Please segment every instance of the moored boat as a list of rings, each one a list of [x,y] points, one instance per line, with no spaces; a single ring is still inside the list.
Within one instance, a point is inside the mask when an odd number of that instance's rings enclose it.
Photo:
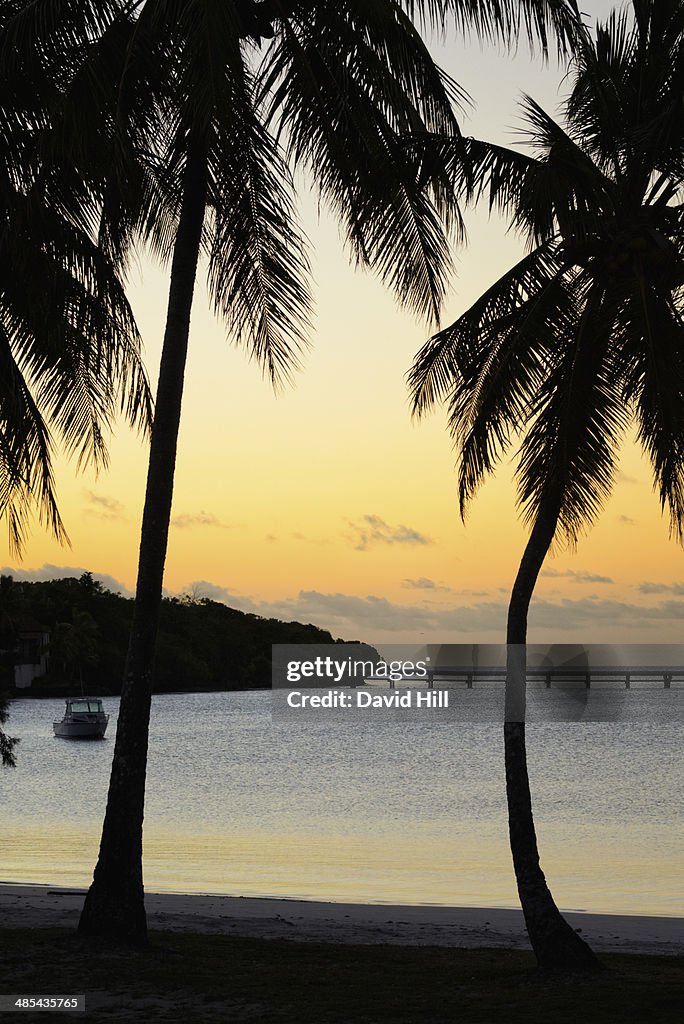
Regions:
[[[63,738],[94,739],[103,739],[110,716],[105,713],[101,698],[82,697],[66,699],[65,714],[61,720],[52,722],[55,736]]]

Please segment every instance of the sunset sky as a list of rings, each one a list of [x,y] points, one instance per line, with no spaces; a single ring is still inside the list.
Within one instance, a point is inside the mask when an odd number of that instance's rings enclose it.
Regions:
[[[442,412],[417,425],[409,416],[404,374],[430,330],[397,308],[391,295],[371,275],[350,270],[332,219],[317,221],[313,199],[302,193],[303,221],[312,243],[317,313],[312,347],[295,388],[276,398],[244,352],[232,347],[208,309],[204,279],[199,280],[193,322],[165,587],[169,593],[195,592],[259,614],[314,622],[339,636],[372,641],[500,641],[507,597],[525,541],[515,510],[510,465],[482,490],[465,525],[458,518],[453,458]],[[574,552],[561,552],[547,562],[530,622],[531,641],[678,641],[684,612],[684,556],[672,540],[651,486],[649,469],[631,443],[625,447],[619,483],[600,523]],[[5,569],[19,578],[44,578],[86,569],[127,593],[134,588],[147,448],[122,425],[111,446],[111,469],[97,478],[60,462],[58,494],[73,548],[64,550],[36,525],[21,564],[12,563],[5,547]],[[553,112],[558,104],[561,71],[531,59],[524,44],[515,58],[453,38],[433,48],[440,61],[471,94],[477,105],[463,125],[465,132],[511,143],[516,140],[516,98],[526,90]],[[458,274],[443,320],[448,324],[521,254],[521,243],[484,212],[468,216],[470,244],[458,253]],[[147,365],[155,381],[166,302],[166,274],[143,260],[129,290],[145,342]],[[584,4],[592,15],[605,13],[612,5],[603,0]]]

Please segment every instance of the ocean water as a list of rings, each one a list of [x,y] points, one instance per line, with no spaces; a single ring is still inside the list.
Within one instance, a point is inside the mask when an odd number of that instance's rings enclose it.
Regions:
[[[347,722],[339,720],[272,721],[269,692],[159,695],[153,699],[144,846],[146,888],[153,890],[303,897],[322,900],[509,907],[517,904],[507,839],[501,726],[489,723],[419,721]],[[682,838],[684,797],[683,728],[679,722],[599,722],[528,724],[529,765],[542,862],[558,904],[567,910],[684,916]],[[20,737],[17,770],[0,771],[0,880],[88,886],[96,858],[114,740],[118,700],[107,699],[111,719],[106,740],[97,743],[55,739],[51,721],[62,716],[62,700],[20,700],[12,703],[8,732]]]

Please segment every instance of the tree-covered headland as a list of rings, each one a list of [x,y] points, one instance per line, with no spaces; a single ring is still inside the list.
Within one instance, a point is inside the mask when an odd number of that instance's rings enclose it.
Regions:
[[[13,689],[13,651],[16,639],[24,622],[38,623],[49,631],[48,668],[45,676],[35,680],[30,689],[18,691],[21,696],[58,696],[78,692],[82,680],[85,691],[105,696],[120,693],[134,601],[108,589],[86,572],[80,577],[38,582],[19,582],[3,576],[3,606],[0,610],[3,657],[3,690]],[[331,634],[313,625],[278,620],[236,610],[212,599],[183,596],[162,600],[159,639],[154,668],[154,692],[187,691],[211,691],[269,687],[271,683],[271,645],[279,643],[336,643]]]

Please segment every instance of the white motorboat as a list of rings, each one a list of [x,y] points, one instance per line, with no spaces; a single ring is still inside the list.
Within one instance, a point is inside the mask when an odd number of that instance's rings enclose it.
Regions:
[[[109,717],[104,711],[101,698],[81,697],[81,698],[67,698],[64,717],[59,721],[52,722],[55,736],[64,738],[103,739],[105,734]]]

